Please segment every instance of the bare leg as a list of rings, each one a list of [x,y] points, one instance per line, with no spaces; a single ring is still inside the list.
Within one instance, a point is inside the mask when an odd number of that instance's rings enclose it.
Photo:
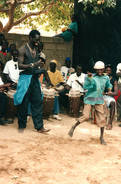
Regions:
[[[75,129],[80,123],[78,120],[72,127],[68,133],[69,136],[72,137]]]
[[[106,143],[103,137],[104,133],[104,127],[101,127],[100,130],[100,143],[104,145],[106,145]]]
[[[114,118],[115,112],[115,102],[111,102],[110,105],[110,118],[108,122],[107,128],[105,129],[110,130],[112,129],[112,123]]]

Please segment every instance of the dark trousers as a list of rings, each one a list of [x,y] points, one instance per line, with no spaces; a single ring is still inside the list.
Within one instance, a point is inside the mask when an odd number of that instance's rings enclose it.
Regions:
[[[32,77],[30,85],[28,90],[22,102],[22,104],[18,105],[18,124],[19,128],[26,128],[27,119],[28,109],[28,105],[30,101],[31,107],[31,109],[32,117],[35,129],[39,130],[39,129],[43,128],[43,123],[42,112],[42,108],[41,91],[39,82],[38,77]]]
[[[8,103],[8,99],[7,95],[2,92],[0,92],[0,118],[5,117]]]

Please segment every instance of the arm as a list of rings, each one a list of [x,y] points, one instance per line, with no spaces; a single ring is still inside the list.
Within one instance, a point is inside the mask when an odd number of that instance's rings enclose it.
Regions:
[[[117,81],[114,81],[114,92],[109,91],[107,94],[110,96],[117,96],[118,94],[118,86]]]

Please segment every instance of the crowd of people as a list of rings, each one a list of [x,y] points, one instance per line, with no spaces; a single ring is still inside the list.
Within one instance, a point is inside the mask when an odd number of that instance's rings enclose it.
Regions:
[[[44,128],[43,117],[43,86],[47,89],[53,89],[59,94],[54,96],[54,101],[52,113],[54,119],[61,120],[60,112],[63,108],[69,112],[69,95],[74,94],[79,97],[80,103],[83,107],[83,112],[81,116],[77,120],[68,133],[72,137],[75,129],[78,125],[89,119],[90,117],[94,119],[96,123],[100,128],[100,140],[101,144],[106,144],[106,143],[103,137],[105,125],[108,130],[111,130],[113,126],[113,121],[115,117],[115,114],[117,114],[117,121],[121,122],[121,63],[118,64],[116,74],[112,74],[112,66],[109,64],[105,66],[104,62],[100,61],[97,61],[94,66],[94,70],[93,74],[87,71],[87,73],[83,73],[83,68],[79,65],[72,67],[71,59],[69,57],[65,58],[65,62],[63,66],[58,71],[57,66],[59,62],[54,59],[49,62],[49,70],[46,70],[45,64],[46,60],[45,54],[43,52],[43,44],[41,41],[41,37],[40,32],[36,30],[32,30],[29,35],[29,42],[25,44],[18,50],[15,43],[9,44],[4,35],[5,34],[0,33],[0,125],[5,125],[8,123],[13,123],[13,119],[6,118],[6,114],[8,110],[8,106],[9,98],[8,93],[11,89],[15,92],[13,96],[13,100],[14,104],[17,108],[18,127],[19,131],[23,131],[26,128],[28,115],[31,115],[34,124],[34,128],[40,133],[45,133],[51,130]],[[109,115],[108,118],[105,114],[105,107],[107,110]],[[93,113],[91,113],[93,108]],[[108,120],[106,122],[106,117]]]

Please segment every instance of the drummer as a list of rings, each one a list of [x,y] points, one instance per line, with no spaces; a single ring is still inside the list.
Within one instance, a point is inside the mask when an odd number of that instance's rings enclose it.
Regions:
[[[83,85],[85,80],[86,74],[82,73],[82,67],[79,65],[77,65],[76,70],[76,72],[70,75],[69,79],[67,81],[66,89],[67,87],[70,91],[70,89],[77,90],[81,92],[84,92]]]
[[[10,82],[12,87],[10,88],[15,89],[16,89],[17,83],[18,83],[19,75],[18,60],[19,51],[16,49],[11,52],[12,58],[12,59],[8,61],[5,65],[3,72],[3,73],[5,77],[7,82]]]
[[[50,70],[48,72],[49,77],[51,82],[54,87],[61,85],[65,84],[64,83],[64,80],[62,75],[60,71],[56,69],[57,65],[57,61],[55,60],[51,60],[50,63]],[[61,120],[61,117],[59,115],[59,103],[58,96],[56,96],[55,99],[54,103],[53,116],[54,119]]]

